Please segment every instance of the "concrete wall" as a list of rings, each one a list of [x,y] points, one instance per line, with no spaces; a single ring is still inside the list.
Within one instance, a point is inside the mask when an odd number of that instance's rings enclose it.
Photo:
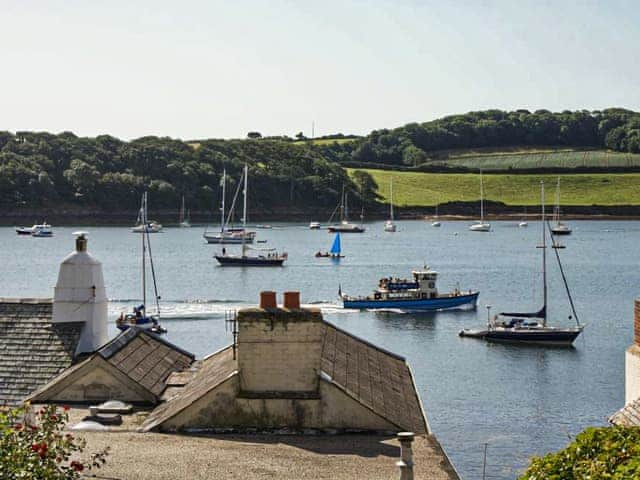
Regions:
[[[228,427],[243,428],[251,427],[264,428],[278,428],[285,427],[301,429],[305,428],[328,429],[355,429],[379,431],[398,431],[401,430],[350,397],[334,385],[321,380],[319,390],[321,398],[317,399],[255,398],[242,398],[237,396],[240,392],[240,381],[237,375],[228,379],[173,417],[162,424],[160,429],[169,431],[185,429],[220,428]]]
[[[310,392],[317,391],[320,366],[323,331],[322,317],[319,310],[282,310],[243,309],[238,315],[238,363],[241,381],[241,390],[252,392]]]
[[[45,387],[33,397],[33,402],[82,403],[92,403],[101,402],[112,399],[135,403],[155,403],[154,396],[129,379],[100,357],[96,356],[87,361],[76,370],[67,376]]]
[[[634,303],[634,344],[626,350],[625,359],[625,405],[634,400],[640,398],[640,299],[636,299]]]

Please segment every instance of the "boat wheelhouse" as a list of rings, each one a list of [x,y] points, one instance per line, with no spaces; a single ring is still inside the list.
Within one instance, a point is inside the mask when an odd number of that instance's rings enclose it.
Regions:
[[[438,273],[426,266],[423,270],[412,271],[412,279],[402,279],[390,277],[380,279],[378,286],[372,295],[363,297],[351,297],[340,293],[344,308],[365,309],[396,309],[412,311],[417,310],[427,311],[463,308],[475,308],[479,292],[471,290],[463,292],[458,288],[449,293],[439,293],[436,285]]]

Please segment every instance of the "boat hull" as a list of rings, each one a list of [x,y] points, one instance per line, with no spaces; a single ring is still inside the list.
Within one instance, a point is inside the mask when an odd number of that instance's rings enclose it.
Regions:
[[[204,237],[208,244],[214,244],[254,244],[254,237],[247,237],[243,240],[242,238],[224,237],[207,236],[205,235]]]
[[[252,257],[215,255],[215,257],[221,266],[262,266],[266,267],[277,266],[282,266],[285,258]]]
[[[477,223],[479,224],[474,224],[469,227],[470,232],[471,231],[484,232],[490,232],[491,230],[491,226],[490,224],[482,223]]]
[[[336,226],[331,226],[327,228],[330,233],[363,233],[365,230],[365,228],[357,226],[350,227]]]
[[[581,329],[555,329],[551,330],[519,329],[510,330],[506,329],[503,330],[488,330],[484,337],[487,341],[507,343],[515,343],[535,345],[542,345],[571,346],[573,342],[581,332]]]
[[[432,311],[454,309],[469,306],[475,308],[478,298],[479,292],[474,292],[469,294],[446,296],[424,299],[417,299],[413,300],[405,299],[382,300],[370,299],[343,299],[343,307],[353,309],[395,309],[415,311]]]
[[[554,235],[569,235],[573,232],[569,229],[559,229],[551,228],[551,233]]]

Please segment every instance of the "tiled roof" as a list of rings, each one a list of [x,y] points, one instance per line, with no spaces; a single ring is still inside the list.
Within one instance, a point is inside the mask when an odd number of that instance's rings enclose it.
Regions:
[[[194,355],[179,348],[157,335],[138,328],[129,328],[96,352],[120,371],[155,395],[159,397],[166,385],[165,381],[172,373],[189,368],[194,360]]]
[[[142,431],[149,431],[177,414],[223,382],[237,371],[237,361],[233,357],[233,350],[230,346],[221,350],[199,362],[199,367],[191,379],[184,387],[176,390],[176,394],[153,410],[142,426]]]
[[[0,405],[17,405],[26,397],[72,364],[83,324],[78,322],[70,323],[51,323],[53,301],[49,299],[10,299],[0,298]]]
[[[323,344],[321,370],[330,377],[332,382],[342,388],[345,392],[376,413],[401,428],[420,434],[428,433],[428,427],[409,367],[404,358],[384,350],[326,322],[326,330]]]
[[[419,434],[427,434],[429,430],[415,386],[411,372],[404,358],[386,351],[352,335],[328,323],[323,321],[325,329],[321,362],[321,369],[333,384],[363,405],[403,430],[409,430]],[[143,424],[142,429],[148,431],[160,425],[167,420],[173,417],[237,372],[239,364],[233,358],[233,352],[230,346],[194,365],[196,373],[186,372],[172,376],[167,383],[171,383],[163,397],[168,400],[156,408]]]
[[[610,417],[609,416],[609,421],[613,424],[621,426],[640,426],[640,398],[639,398],[629,403],[615,413]]]

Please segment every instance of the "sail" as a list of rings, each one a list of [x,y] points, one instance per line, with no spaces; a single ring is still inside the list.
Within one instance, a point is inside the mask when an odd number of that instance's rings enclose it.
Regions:
[[[332,254],[340,254],[341,252],[341,246],[340,235],[341,234],[337,233],[334,239],[330,252]]]
[[[544,306],[537,312],[522,313],[506,312],[501,312],[500,315],[503,316],[517,317],[526,318],[542,318],[542,319],[546,318],[546,306]]]

